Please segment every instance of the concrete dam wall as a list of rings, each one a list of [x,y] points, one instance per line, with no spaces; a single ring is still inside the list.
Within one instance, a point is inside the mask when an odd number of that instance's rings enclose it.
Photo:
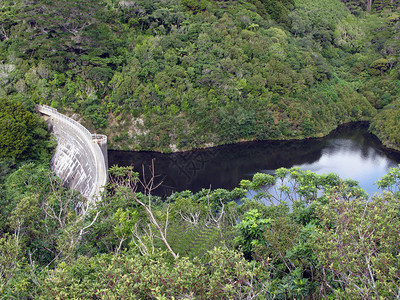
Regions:
[[[104,135],[92,134],[84,127],[76,121],[60,113],[56,109],[43,105],[38,105],[36,110],[40,113],[48,117],[48,121],[57,140],[57,144],[56,151],[51,161],[51,168],[63,182],[64,186],[78,191],[92,202],[100,195],[102,188],[107,183],[107,170],[108,166],[107,151],[107,137]]]

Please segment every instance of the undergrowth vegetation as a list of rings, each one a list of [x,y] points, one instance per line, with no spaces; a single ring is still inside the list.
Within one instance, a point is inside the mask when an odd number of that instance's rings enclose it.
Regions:
[[[163,200],[150,194],[157,185],[152,175],[144,182],[131,167],[113,167],[109,170],[112,177],[105,196],[93,206],[80,196],[61,187],[60,181],[45,167],[32,163],[23,166],[7,177],[0,196],[2,208],[0,247],[1,257],[0,295],[5,298],[28,299],[177,299],[315,299],[324,298],[371,299],[377,297],[392,299],[399,297],[399,253],[400,249],[399,188],[400,168],[392,168],[377,184],[383,192],[370,197],[351,179],[343,180],[334,174],[320,175],[297,168],[276,170],[274,175],[257,173],[251,180],[243,180],[235,190],[203,190],[197,193],[187,191],[175,193]],[[142,186],[142,193],[136,190]]]

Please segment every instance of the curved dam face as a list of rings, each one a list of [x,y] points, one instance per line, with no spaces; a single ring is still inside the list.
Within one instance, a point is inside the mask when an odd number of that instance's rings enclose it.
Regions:
[[[104,135],[91,134],[87,129],[73,119],[59,113],[56,109],[47,106],[37,105],[37,111],[44,115],[49,116],[48,121],[51,125],[53,133],[57,140],[57,146],[51,162],[51,167],[58,177],[60,177],[65,187],[78,191],[92,202],[96,200],[100,195],[103,188],[107,181],[107,170],[108,166],[107,151],[107,137]]]

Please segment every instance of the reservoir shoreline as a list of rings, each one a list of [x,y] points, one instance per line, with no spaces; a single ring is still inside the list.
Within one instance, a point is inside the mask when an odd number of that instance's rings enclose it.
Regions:
[[[159,180],[163,181],[164,191],[160,194],[167,194],[174,191],[190,190],[195,192],[205,188],[221,188],[234,189],[242,179],[251,179],[255,172],[273,173],[277,168],[284,167],[302,166],[316,172],[342,172],[342,170],[330,170],[328,165],[337,160],[331,168],[341,165],[342,161],[341,156],[350,165],[357,161],[357,166],[353,164],[352,169],[358,169],[370,172],[379,167],[380,171],[369,176],[368,181],[374,180],[375,176],[386,173],[388,167],[397,166],[400,162],[400,151],[385,148],[378,138],[368,131],[368,122],[353,122],[339,127],[323,138],[312,138],[301,140],[287,140],[253,141],[182,152],[168,153],[163,153],[152,151],[130,151],[108,150],[110,166],[116,164],[123,166],[133,165],[135,170],[142,171],[142,165],[150,166],[153,159]],[[341,176],[348,176],[343,172]]]

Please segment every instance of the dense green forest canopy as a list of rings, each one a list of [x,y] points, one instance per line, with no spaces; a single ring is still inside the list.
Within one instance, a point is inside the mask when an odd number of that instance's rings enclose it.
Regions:
[[[82,116],[88,126],[109,134],[110,148],[123,149],[174,151],[254,139],[289,139],[324,135],[340,124],[351,121],[372,120],[374,132],[391,147],[399,147],[390,125],[381,122],[383,107],[394,111],[397,106],[387,106],[397,101],[400,93],[399,78],[399,42],[400,20],[398,0],[338,1],[271,0],[227,1],[191,0],[127,1],[101,0],[79,1],[3,1],[0,6],[0,96],[18,99],[24,103],[42,103],[49,104],[69,114],[76,113]],[[396,114],[385,113],[386,117]]]
[[[256,139],[283,139],[319,136],[348,121],[369,120],[373,131],[390,147],[399,148],[400,73],[399,52],[400,17],[398,0],[324,0],[287,0],[214,1],[210,0],[99,1],[0,0],[0,259],[0,297],[7,299],[313,299],[327,298],[348,299],[398,299],[400,295],[400,167],[391,169],[377,184],[383,191],[370,197],[351,179],[343,180],[334,174],[320,175],[298,169],[277,169],[274,175],[256,174],[232,191],[205,189],[197,193],[184,191],[163,199],[152,195],[154,173],[147,174],[150,181],[140,182],[139,174],[131,167],[111,167],[112,178],[102,199],[92,204],[76,192],[65,189],[49,167],[52,142],[44,124],[32,113],[35,103],[49,104],[68,114],[79,114],[89,127],[108,133],[113,148],[171,151]]]
[[[49,141],[50,135],[46,124],[34,113],[29,111],[19,102],[13,102],[1,97],[0,102],[0,159],[35,159],[49,159],[49,149],[51,148],[51,144]]]
[[[174,299],[317,299],[321,298],[366,299],[376,298],[395,299],[399,297],[400,259],[400,217],[400,167],[391,169],[377,184],[384,192],[369,198],[354,180],[342,180],[336,174],[320,175],[298,169],[278,169],[274,176],[266,174],[255,174],[252,180],[243,180],[238,188],[231,190],[203,190],[197,193],[186,191],[173,194],[164,201],[152,195],[149,184],[142,193],[136,192],[140,184],[138,174],[130,167],[113,167],[109,170],[113,177],[102,200],[91,206],[79,195],[62,187],[60,182],[46,166],[33,162],[25,164],[4,178],[1,185],[0,254],[0,296],[11,299]],[[254,192],[252,198],[247,195],[249,188]]]

